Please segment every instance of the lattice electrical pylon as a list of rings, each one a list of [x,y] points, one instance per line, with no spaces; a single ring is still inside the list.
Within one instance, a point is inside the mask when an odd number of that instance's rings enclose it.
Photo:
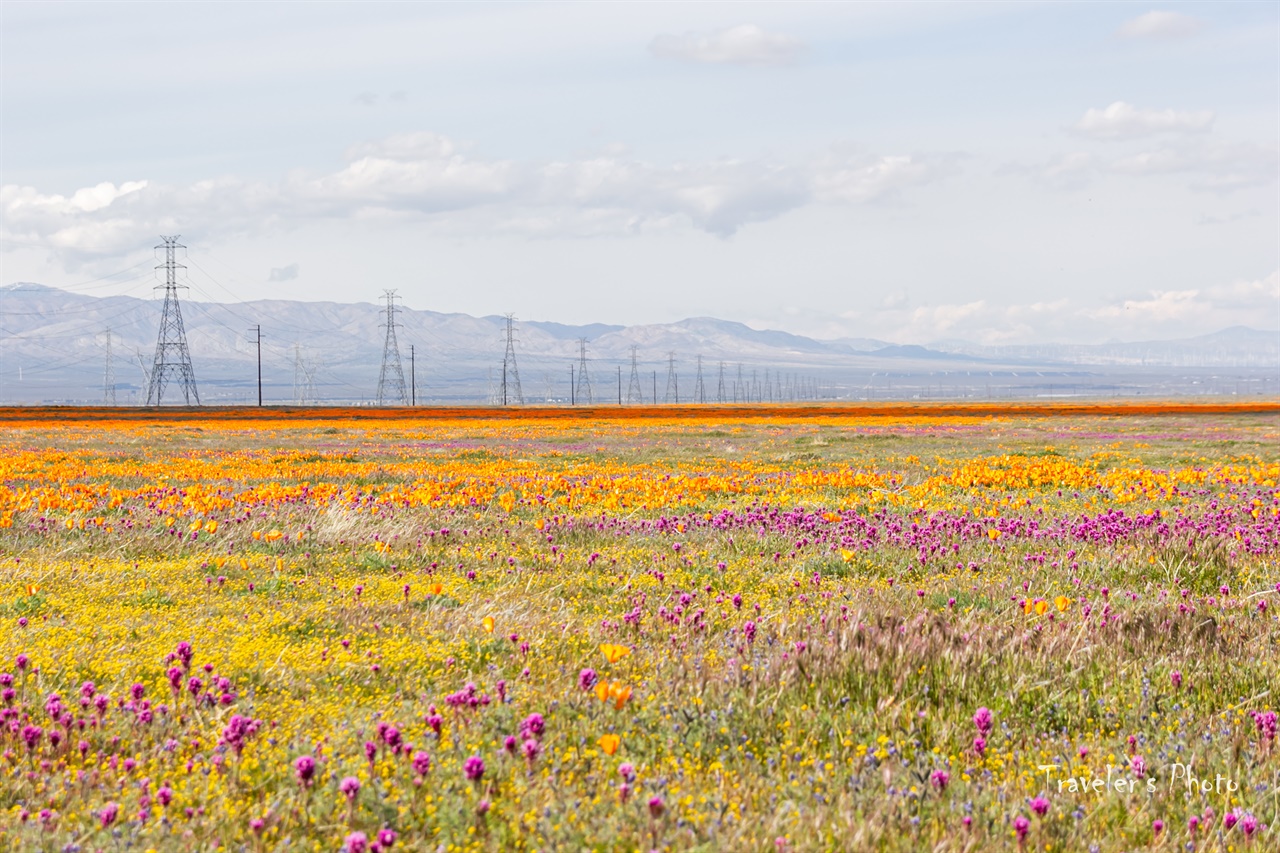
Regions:
[[[737,366],[737,376],[734,388],[734,403],[743,402],[747,401],[745,392],[745,388],[743,374],[743,366],[741,362]]]
[[[165,262],[155,268],[166,270],[165,295],[153,364],[149,376],[147,406],[160,405],[166,388],[172,380],[181,387],[185,404],[200,403],[180,309],[178,295],[177,270],[186,268],[176,262],[176,250],[185,247],[177,243],[179,236],[167,237],[162,235],[163,245],[155,247],[165,249]]]
[[[722,360],[719,364],[718,378],[717,397],[717,402],[722,403],[726,402],[725,375],[725,364]]]
[[[588,405],[593,403],[592,389],[588,373],[586,350],[588,340],[581,337],[578,341],[580,352],[580,358],[575,383],[576,387],[575,391],[576,399],[580,403],[585,400]]]
[[[105,331],[105,360],[103,386],[103,405],[110,406],[117,406],[112,347],[112,333],[109,326]]]
[[[505,317],[506,352],[504,358],[504,404],[511,403],[523,405],[524,403],[520,378],[516,362],[514,315],[509,313]]]
[[[664,402],[669,403],[679,403],[678,382],[675,366],[675,351],[669,351],[668,354],[669,365]]]
[[[638,347],[634,345],[631,348],[631,370],[630,377],[626,399],[628,403],[643,404],[643,397],[642,388],[638,372]]]
[[[386,302],[386,318],[384,324],[386,332],[382,362],[377,391],[377,402],[379,406],[397,403],[404,405],[409,401],[395,329],[398,325],[394,319],[398,310],[395,304],[396,292],[393,288],[383,291]]]
[[[705,390],[702,369],[702,357],[700,354],[696,356],[696,374],[694,398],[698,403],[705,403]]]
[[[301,344],[295,341],[294,380],[294,401],[295,405],[313,404],[317,402],[315,379],[318,365],[303,359]]]

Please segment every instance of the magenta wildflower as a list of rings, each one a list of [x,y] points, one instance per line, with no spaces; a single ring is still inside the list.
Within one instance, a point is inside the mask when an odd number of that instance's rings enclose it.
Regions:
[[[648,801],[648,807],[651,817],[656,818],[661,817],[665,810],[665,804],[661,797],[655,796]]]
[[[427,753],[420,751],[413,754],[412,765],[414,772],[421,776],[425,776],[430,771],[431,763],[431,758]]]
[[[1030,828],[1030,822],[1025,816],[1019,815],[1014,820],[1013,825],[1019,844],[1024,843]]]
[[[977,756],[981,757],[985,754],[986,740],[981,736],[974,737],[973,746],[973,750]]]
[[[377,833],[377,842],[380,847],[385,850],[393,846],[398,837],[396,832],[389,828],[384,828]]]
[[[255,818],[250,821],[250,829],[256,834],[260,834],[265,830],[266,822],[261,818]]]
[[[478,755],[473,755],[465,760],[463,767],[466,778],[474,782],[479,782],[485,773],[485,764],[482,758]]]
[[[635,770],[633,765],[629,762],[625,762],[618,766],[618,773],[625,780],[629,782],[635,778]]]
[[[990,710],[985,707],[980,707],[975,713],[973,717],[973,721],[980,734],[984,736],[990,732],[993,726],[993,716]]]
[[[595,684],[597,680],[597,674],[594,669],[586,668],[580,671],[578,679],[578,686],[580,690],[586,691],[591,689]]]
[[[524,756],[531,765],[535,762],[542,749],[540,744],[537,740],[530,738],[523,743],[522,750]]]
[[[525,738],[535,737],[539,737],[545,732],[545,722],[543,716],[538,713],[532,713],[520,725],[520,735]]]
[[[1170,675],[1172,686],[1176,689],[1180,689],[1183,682],[1183,677],[1181,671],[1175,671]]]
[[[98,815],[101,825],[105,828],[110,826],[116,821],[119,811],[119,805],[114,802],[110,802],[99,811]]]
[[[312,783],[316,768],[316,764],[314,758],[309,755],[302,755],[294,763],[294,767],[295,775],[299,783],[305,788],[309,788]]]
[[[349,776],[342,779],[339,785],[339,790],[351,803],[355,800],[361,787],[359,779],[355,777]]]
[[[368,849],[368,836],[363,832],[353,832],[345,839],[344,850],[348,853],[365,853]]]
[[[1029,801],[1029,806],[1036,815],[1042,817],[1046,814],[1050,806],[1049,801],[1043,797],[1038,796]]]
[[[1164,824],[1162,820],[1157,819],[1153,821],[1152,826],[1153,834],[1157,836],[1163,832],[1164,828]]]
[[[934,771],[929,778],[934,788],[941,792],[945,790],[949,782],[949,773],[940,769]]]

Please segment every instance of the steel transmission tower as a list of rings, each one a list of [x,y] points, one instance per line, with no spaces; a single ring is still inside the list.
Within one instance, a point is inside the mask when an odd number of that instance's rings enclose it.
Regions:
[[[677,374],[675,368],[675,352],[670,350],[668,354],[669,360],[669,365],[664,402],[669,403],[679,403]]]
[[[393,288],[383,291],[386,302],[386,318],[384,324],[386,332],[382,362],[377,391],[377,404],[380,406],[392,403],[406,404],[408,399],[401,359],[395,330],[397,326],[395,318],[398,309],[395,304],[396,292]]]
[[[643,404],[643,396],[638,371],[638,347],[634,345],[631,348],[631,371],[626,401],[629,403]]]
[[[726,402],[725,375],[725,364],[722,360],[719,364],[719,369],[717,393],[717,402],[722,403]]]
[[[702,357],[700,354],[696,356],[696,376],[694,398],[698,403],[705,403],[705,390],[702,369]]]
[[[514,314],[506,314],[506,350],[504,358],[504,403],[513,402],[520,405],[524,404],[521,384],[517,366],[514,346],[515,342]]]
[[[295,405],[313,404],[317,402],[315,379],[318,365],[303,359],[300,343],[295,342],[294,381],[294,401]]]
[[[585,337],[578,340],[580,351],[580,357],[576,379],[576,400],[579,404],[584,401],[588,404],[593,404],[592,389],[588,374],[586,350],[588,341]]]
[[[103,405],[113,406],[117,405],[113,361],[111,328],[105,329],[105,359],[103,388],[104,394]]]
[[[176,250],[185,247],[177,243],[179,235],[168,237],[162,235],[163,245],[155,247],[165,249],[165,262],[155,269],[165,269],[166,275],[164,304],[152,369],[149,375],[147,405],[160,405],[166,386],[172,381],[180,385],[186,406],[200,403],[180,309],[178,295],[177,270],[186,268],[176,262]]]

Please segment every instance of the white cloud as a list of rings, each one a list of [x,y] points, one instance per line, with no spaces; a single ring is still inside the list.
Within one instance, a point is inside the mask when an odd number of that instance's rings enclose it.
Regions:
[[[1205,24],[1201,20],[1182,13],[1170,11],[1151,11],[1127,21],[1118,29],[1117,34],[1127,38],[1143,38],[1164,39],[1190,36],[1201,30]]]
[[[820,200],[860,203],[874,201],[890,197],[907,188],[937,181],[959,173],[958,157],[951,155],[904,155],[878,156],[862,154],[841,154],[837,152],[819,161],[814,180],[814,191]]]
[[[1109,174],[1141,178],[1181,175],[1189,177],[1187,187],[1193,191],[1226,194],[1236,191],[1267,186],[1275,182],[1280,155],[1274,146],[1251,144],[1222,144],[1183,140],[1177,144],[1113,157],[1108,159],[1084,152],[1074,152],[1054,156],[1042,164],[1028,166],[1019,164],[1006,165],[999,170],[999,174],[1025,175],[1055,188],[1069,190],[1082,188],[1101,175]]]
[[[713,33],[662,34],[654,38],[649,45],[650,52],[656,57],[708,64],[783,65],[793,63],[804,50],[803,42],[792,36],[768,32],[755,25],[744,24]]]
[[[351,146],[344,167],[317,175],[294,172],[278,183],[248,182],[231,176],[177,187],[138,181],[120,185],[100,184],[67,197],[43,194],[31,187],[5,186],[0,192],[0,236],[9,247],[45,247],[65,256],[104,256],[131,250],[155,232],[249,234],[270,226],[319,219],[400,219],[450,213],[449,226],[485,233],[501,230],[544,236],[627,235],[655,228],[693,227],[726,238],[745,225],[769,220],[815,201],[844,204],[877,202],[957,173],[956,156],[923,154],[885,156],[834,149],[826,155],[795,162],[732,159],[659,165],[617,154],[548,162],[521,162],[471,156],[443,135],[413,132]]]
[[[1238,281],[1228,284],[1211,287],[1206,293],[1215,308],[1225,308],[1269,311],[1274,312],[1280,301],[1280,271],[1275,271],[1265,278],[1248,281]]]
[[[1122,101],[1117,101],[1102,109],[1090,108],[1073,128],[1077,133],[1095,138],[1112,140],[1138,137],[1161,133],[1196,133],[1209,131],[1215,116],[1211,111],[1186,111],[1141,109]]]
[[[1197,289],[1171,291],[1151,291],[1147,298],[1127,299],[1120,303],[1103,306],[1087,313],[1090,317],[1103,320],[1119,320],[1144,326],[1190,317],[1203,310],[1205,306]]]
[[[856,318],[859,322],[846,326],[844,335],[870,331],[882,339],[925,344],[964,340],[987,346],[1006,344],[1034,344],[1057,340],[1156,339],[1204,334],[1237,325],[1272,329],[1280,299],[1280,270],[1264,278],[1196,288],[1149,291],[1143,295],[1096,302],[1078,294],[1049,301],[1018,303],[983,299],[964,302],[927,304],[907,311],[885,304]]]
[[[282,282],[294,280],[298,277],[299,271],[299,264],[293,263],[280,268],[271,268],[268,281],[273,282]]]

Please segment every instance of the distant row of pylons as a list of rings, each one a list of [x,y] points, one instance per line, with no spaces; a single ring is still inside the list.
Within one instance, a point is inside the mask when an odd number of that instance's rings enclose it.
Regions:
[[[164,249],[164,262],[155,267],[165,271],[164,300],[155,353],[150,371],[139,356],[147,386],[147,406],[159,406],[167,390],[180,389],[184,405],[201,404],[179,304],[177,271],[187,267],[177,262],[177,250],[187,248],[178,243],[179,236],[162,236],[157,250]],[[726,381],[726,362],[720,361],[715,395],[707,395],[702,356],[698,354],[693,392],[682,402],[707,403],[783,402],[818,398],[818,383],[810,378],[782,373],[765,369],[762,384],[757,369],[752,368],[750,380],[745,379],[742,363],[738,363],[736,378]],[[380,406],[416,405],[416,380],[414,368],[414,346],[410,346],[411,364],[410,381],[406,383],[396,331],[399,327],[396,289],[384,289],[385,315],[381,326],[385,331],[383,352],[375,402]],[[630,347],[630,376],[624,396],[621,365],[617,369],[617,404],[682,403],[675,351],[668,351],[665,394],[659,402],[657,370],[652,371],[651,391],[647,400],[639,367],[639,346]],[[499,386],[490,381],[489,403],[497,405],[524,405],[525,399],[516,358],[516,327],[514,314],[506,314],[505,319],[505,346]],[[601,386],[593,384],[588,356],[588,338],[579,338],[577,364],[570,364],[569,402],[574,405],[613,402],[608,380]],[[304,362],[299,345],[294,346],[294,403],[302,404],[319,402],[315,382],[316,365]],[[110,329],[108,329],[103,387],[103,404],[116,405]],[[258,402],[262,405],[261,366],[261,326],[258,330]],[[546,402],[554,402],[551,377],[548,373]]]

